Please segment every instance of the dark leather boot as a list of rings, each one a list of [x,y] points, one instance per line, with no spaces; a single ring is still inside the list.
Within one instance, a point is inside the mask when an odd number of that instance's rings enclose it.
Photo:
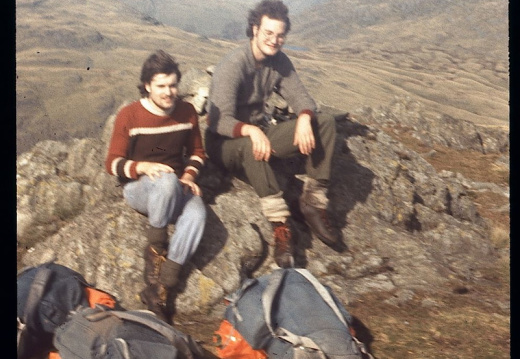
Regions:
[[[168,240],[167,227],[159,228],[148,226],[147,232],[148,246],[145,248],[143,257],[145,261],[144,274],[144,280],[146,284],[153,284],[157,283],[159,272],[159,267],[166,259],[165,257],[167,253],[166,249]]]
[[[336,247],[341,241],[340,237],[334,230],[330,224],[329,218],[327,213],[325,209],[321,209],[310,205],[300,198],[299,202],[300,204],[300,209],[304,217],[307,224],[315,235],[319,238],[322,242],[331,247]]]
[[[173,289],[177,284],[182,266],[179,264],[163,257],[161,258],[165,259],[160,261],[157,267],[157,276],[153,277],[154,283],[148,283],[147,287],[140,293],[141,301],[147,305],[148,309],[156,314],[161,319],[170,324],[173,323]]]
[[[147,285],[145,289],[140,292],[140,297],[142,302],[147,306],[148,310],[152,311],[160,319],[168,323],[171,320],[168,314],[167,305],[168,290],[165,286],[158,282],[154,284]]]
[[[144,270],[144,282],[149,285],[156,284],[158,283],[161,265],[166,261],[166,255],[167,253],[165,249],[163,249],[158,252],[154,245],[149,244],[145,249],[144,254],[144,259],[145,263]]]
[[[277,265],[282,268],[289,268],[294,267],[293,249],[292,240],[292,236],[291,231],[287,223],[277,222],[271,222],[274,234],[275,244],[274,255],[274,259]]]

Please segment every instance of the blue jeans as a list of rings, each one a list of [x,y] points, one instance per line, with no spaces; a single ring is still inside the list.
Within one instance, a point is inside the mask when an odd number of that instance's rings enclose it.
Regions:
[[[165,227],[170,223],[175,224],[175,230],[169,241],[167,258],[182,265],[188,261],[197,249],[204,231],[206,220],[206,208],[201,197],[195,195],[190,192],[186,193],[180,181],[175,173],[162,173],[161,177],[153,181],[147,176],[142,176],[137,180],[126,184],[123,189],[123,195],[128,204],[134,209],[148,217],[149,223],[152,227],[161,228]]]

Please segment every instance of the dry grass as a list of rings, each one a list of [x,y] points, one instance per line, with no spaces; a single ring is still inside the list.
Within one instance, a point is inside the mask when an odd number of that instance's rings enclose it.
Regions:
[[[510,231],[504,228],[500,227],[495,227],[491,229],[490,239],[492,243],[493,243],[496,248],[508,248],[510,244]]]
[[[491,314],[484,308],[475,307],[474,303],[463,294],[455,294],[434,299],[438,307],[426,308],[422,305],[419,295],[412,303],[398,308],[384,304],[381,297],[374,296],[353,304],[351,311],[357,318],[364,318],[366,327],[370,328],[370,332],[373,339],[371,346],[372,353],[379,358],[507,358],[509,345],[509,327],[510,321],[508,315]]]
[[[490,224],[490,240],[503,255],[498,261],[489,267],[481,269],[481,280],[466,288],[455,287],[426,298],[417,292],[413,301],[400,307],[390,306],[384,303],[385,294],[371,294],[351,304],[348,308],[354,316],[362,319],[372,338],[371,349],[376,358],[494,358],[510,358],[510,268],[509,253],[510,239],[509,235],[510,217],[509,211],[496,211],[510,202],[503,196],[488,192],[476,192],[471,194],[480,214]],[[509,185],[509,172],[494,165],[499,155],[495,154],[484,154],[473,151],[458,151],[436,145],[436,155],[426,158],[438,171],[445,170],[461,173],[464,177],[474,181],[491,182],[500,185]],[[404,132],[398,139],[404,144],[419,153],[424,153],[424,147]],[[431,306],[424,305],[425,300],[435,303]],[[387,134],[395,136],[390,130]]]
[[[406,54],[392,54],[390,59],[381,59],[367,52],[352,54],[347,50],[339,49],[326,54],[322,53],[306,54],[306,59],[300,59],[296,53],[295,63],[301,70],[303,79],[309,86],[311,92],[322,104],[352,112],[363,105],[376,108],[389,103],[397,96],[408,96],[421,102],[431,111],[447,114],[455,118],[465,119],[481,125],[508,127],[509,116],[508,87],[507,77],[496,73],[494,77],[487,78],[485,74],[475,80],[475,71],[471,65],[483,66],[476,57],[466,60],[457,68],[452,67],[451,59],[436,55],[427,62],[428,66],[414,67],[418,63],[422,63],[420,58],[410,63],[410,59],[406,59]],[[424,56],[432,52],[427,48],[421,48],[416,51]],[[451,68],[452,72],[440,69]],[[321,73],[315,74],[317,68]],[[310,60],[311,55],[316,58]],[[484,72],[478,69],[479,74]]]

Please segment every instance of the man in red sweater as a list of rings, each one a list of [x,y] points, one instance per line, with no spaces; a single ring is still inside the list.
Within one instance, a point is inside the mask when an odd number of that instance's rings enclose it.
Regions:
[[[177,88],[181,75],[178,64],[169,54],[159,50],[148,57],[142,67],[139,89],[142,98],[122,108],[117,115],[105,164],[107,172],[117,177],[123,186],[123,195],[128,204],[137,211],[147,216],[149,223],[147,231],[148,244],[143,255],[145,260],[144,279],[147,285],[140,295],[143,302],[160,317],[171,323],[171,314],[167,308],[167,298],[177,283],[182,265],[187,262],[197,249],[204,230],[206,218],[206,208],[201,197],[201,191],[195,180],[206,158],[198,122],[198,116],[193,106],[177,97]],[[166,227],[170,222],[175,224],[175,230],[170,239]]]

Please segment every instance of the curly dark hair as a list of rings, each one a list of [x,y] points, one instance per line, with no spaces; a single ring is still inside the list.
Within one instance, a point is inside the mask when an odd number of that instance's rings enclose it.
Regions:
[[[254,37],[253,32],[253,26],[260,26],[262,17],[266,16],[271,19],[279,20],[285,22],[285,33],[287,34],[290,30],[291,24],[288,15],[288,9],[286,5],[281,1],[275,0],[264,0],[257,4],[255,8],[249,11],[248,22],[248,26],[246,30],[246,35],[251,39]]]
[[[143,64],[140,79],[141,83],[137,86],[142,97],[146,97],[148,93],[145,88],[145,84],[150,83],[152,79],[155,75],[160,73],[167,74],[173,74],[173,73],[177,75],[177,81],[180,82],[181,78],[181,73],[179,67],[179,65],[171,55],[162,50],[157,50],[148,57]]]

